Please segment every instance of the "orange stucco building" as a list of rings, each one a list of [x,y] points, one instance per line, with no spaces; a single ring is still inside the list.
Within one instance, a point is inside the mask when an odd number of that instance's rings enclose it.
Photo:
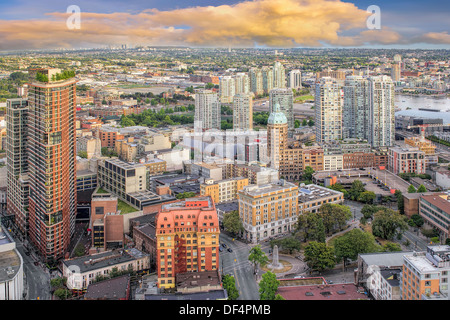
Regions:
[[[163,205],[162,205],[156,217],[157,259],[158,288],[171,288],[175,286],[175,280],[176,274],[193,271],[197,272],[217,270],[219,266],[219,235],[220,233],[217,213],[214,202],[211,197],[206,197],[191,198]]]

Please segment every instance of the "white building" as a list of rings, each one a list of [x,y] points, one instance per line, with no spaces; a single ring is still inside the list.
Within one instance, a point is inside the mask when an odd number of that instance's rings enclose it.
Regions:
[[[145,254],[135,248],[127,250],[123,250],[109,251],[101,253],[63,261],[63,275],[67,280],[67,288],[71,290],[81,290],[86,289],[89,285],[95,281],[97,276],[108,276],[114,268],[120,271],[138,271],[145,270],[150,268],[150,261],[149,254]]]
[[[392,79],[388,76],[375,76],[369,78],[369,131],[368,140],[372,147],[388,147],[393,145],[395,141],[395,88]]]
[[[343,138],[342,118],[343,96],[343,87],[341,82],[330,77],[323,77],[317,81],[315,89],[315,116],[316,138],[316,142],[320,144],[332,143],[332,142],[340,140]]]
[[[297,70],[291,70],[288,75],[288,87],[292,89],[296,89],[297,90],[302,88],[302,75],[300,70],[296,69]]]
[[[235,86],[236,84],[236,80],[231,76],[224,76],[219,78],[219,99],[221,103],[232,103],[234,95],[236,94],[236,90]]]
[[[0,301],[5,300],[23,300],[24,281],[23,260],[20,254],[16,248],[16,244],[9,234],[4,230],[3,230],[0,223]]]
[[[221,129],[220,106],[219,98],[217,94],[210,90],[201,90],[196,92],[195,97],[195,113],[194,118],[195,122],[195,126],[200,129]],[[234,95],[233,93],[229,102],[231,102]]]

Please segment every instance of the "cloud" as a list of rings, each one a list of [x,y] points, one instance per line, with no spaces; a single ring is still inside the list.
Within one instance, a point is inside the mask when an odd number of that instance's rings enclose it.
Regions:
[[[69,14],[55,12],[47,14],[47,19],[33,20],[0,20],[0,50],[29,48],[84,47],[119,44],[150,45],[222,46],[245,47],[261,46],[276,47],[321,46],[325,44],[337,46],[360,46],[366,44],[393,44],[404,41],[399,33],[387,28],[380,30],[367,30],[366,20],[370,13],[358,8],[354,4],[337,0],[248,0],[232,5],[202,6],[162,11],[155,9],[149,9],[136,13],[123,12],[107,13],[81,12],[81,30],[69,30],[65,24]],[[427,36],[428,41],[439,41],[439,37]],[[351,31],[355,35],[348,35]]]
[[[415,39],[416,42],[420,42],[436,44],[450,44],[450,35],[446,32],[429,32]]]

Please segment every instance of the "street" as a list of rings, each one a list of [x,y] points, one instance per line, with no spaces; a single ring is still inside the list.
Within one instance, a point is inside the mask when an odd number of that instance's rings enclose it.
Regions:
[[[220,244],[224,243],[228,246],[220,253],[220,268],[223,274],[228,274],[234,276],[236,283],[236,287],[239,292],[239,300],[259,300],[259,294],[258,292],[259,288],[253,273],[253,267],[248,258],[251,247],[243,242],[236,240],[221,232],[220,237]],[[226,248],[231,248],[233,252],[228,252]]]
[[[50,275],[48,270],[46,266],[41,263],[40,262],[37,266],[34,264],[37,260],[32,253],[26,254],[29,250],[25,249],[22,243],[16,239],[16,247],[22,257],[23,261],[24,279],[24,284],[25,288],[24,292],[27,292],[26,300],[51,300],[50,285]]]

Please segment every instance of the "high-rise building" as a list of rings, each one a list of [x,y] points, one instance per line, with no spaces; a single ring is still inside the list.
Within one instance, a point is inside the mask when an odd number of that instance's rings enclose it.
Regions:
[[[285,69],[281,62],[277,61],[274,63],[273,70],[273,88],[286,88],[286,82]]]
[[[17,226],[23,234],[27,234],[28,230],[28,204],[29,190],[28,167],[28,154],[27,150],[28,130],[28,103],[27,99],[11,99],[7,100],[6,115],[7,133],[6,142],[7,164],[7,205],[8,213],[14,215],[15,222]]]
[[[391,71],[391,77],[394,82],[396,82],[400,81],[401,77],[401,62],[395,62],[392,64]]]
[[[263,66],[261,70],[262,74],[263,92],[268,93],[273,89],[274,77],[274,73],[273,68],[267,66]]]
[[[249,130],[253,129],[253,99],[251,94],[241,94],[235,94],[233,101],[233,129],[238,130]]]
[[[343,138],[342,125],[343,88],[341,82],[335,79],[328,77],[323,77],[316,82],[315,93],[315,115],[316,137],[316,142],[323,144],[334,142]]]
[[[219,94],[220,102],[223,103],[232,103],[234,95],[236,94],[236,90],[235,86],[236,84],[236,80],[231,76],[224,76],[220,78],[219,83]]]
[[[344,138],[349,138],[368,139],[369,121],[369,92],[368,79],[361,76],[347,76],[343,88],[344,92],[343,115],[343,132]]]
[[[280,111],[284,113],[286,117],[288,125],[289,135],[290,139],[292,137],[294,129],[294,121],[293,102],[294,98],[293,97],[293,91],[288,88],[275,88],[270,90],[269,97],[269,112],[275,112],[274,105],[279,104]]]
[[[192,198],[168,204],[163,204],[156,217],[157,261],[158,288],[174,288],[177,273],[210,271],[219,269],[219,222],[215,205],[211,197],[200,197],[196,198]]]
[[[302,88],[302,75],[300,70],[291,70],[288,75],[288,87],[292,89],[296,89],[297,90]]]
[[[74,232],[77,201],[76,186],[76,80],[71,72],[62,72],[58,69],[42,70],[30,74],[36,78],[30,80],[28,100],[29,105],[28,120],[28,161],[30,194],[29,199],[29,234],[30,240],[38,249],[41,255],[48,261],[53,261],[64,256],[68,248],[71,237]]]
[[[393,146],[395,139],[395,88],[392,79],[388,76],[374,76],[369,78],[369,130],[368,141],[374,148],[379,147],[384,147]]]
[[[201,90],[196,92],[195,97],[195,114],[194,118],[197,126],[202,129],[220,129],[220,104],[219,100],[218,95],[210,90]]]
[[[270,113],[267,124],[267,156],[270,162],[270,167],[275,169],[279,169],[282,160],[283,154],[283,150],[287,147],[288,133],[288,127],[287,120],[285,114],[281,112],[280,107],[277,102],[274,107],[274,111]]]
[[[255,96],[262,95],[264,91],[263,88],[263,78],[261,70],[257,68],[252,68],[249,70],[250,90],[253,94],[254,92]]]
[[[241,73],[238,73],[235,75],[233,77],[235,81],[235,94],[242,94],[240,93],[246,94],[250,92],[250,81],[249,77],[247,73]]]

